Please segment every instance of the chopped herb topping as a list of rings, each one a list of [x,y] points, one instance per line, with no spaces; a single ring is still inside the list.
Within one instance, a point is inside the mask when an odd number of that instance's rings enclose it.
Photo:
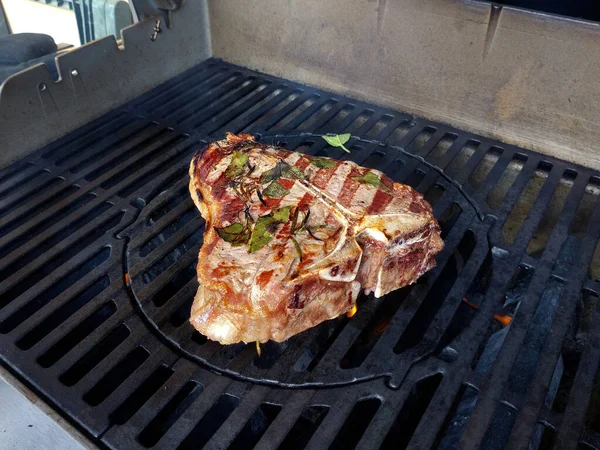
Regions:
[[[275,229],[276,225],[289,221],[291,207],[287,206],[273,211],[273,212],[265,216],[259,217],[256,222],[252,231],[249,243],[249,253],[253,253],[261,249],[270,242],[271,242],[274,236],[270,233]]]
[[[351,136],[349,132],[344,134],[336,135],[328,135],[322,136],[325,141],[330,145],[334,147],[339,147],[348,153],[351,151],[345,147],[344,144],[349,141]]]
[[[246,203],[250,203],[253,194],[256,190],[258,196],[262,203],[264,203],[264,201],[261,197],[260,193],[258,193],[257,185],[251,179],[247,178],[242,180],[234,180],[231,182],[231,186],[238,197]]]
[[[272,181],[262,192],[263,195],[273,198],[281,198],[286,196],[290,191],[284,187],[277,181]]]
[[[229,165],[225,172],[225,176],[228,178],[233,179],[239,176],[243,173],[245,167],[249,160],[249,155],[236,150],[233,152],[233,156]]]
[[[323,157],[313,157],[315,158],[310,158],[310,163],[321,169],[328,169],[337,167],[337,163],[333,160],[329,158]]]
[[[386,192],[391,193],[391,191],[385,184],[381,182],[380,178],[372,172],[368,172],[360,176],[356,177],[352,177],[352,180],[356,181],[362,184],[366,184],[380,189]]]
[[[220,237],[224,240],[229,243],[233,246],[239,246],[247,244],[250,238],[250,230],[247,224],[235,223],[223,228],[215,228],[215,230]]]
[[[273,168],[263,173],[258,181],[250,177],[256,167],[249,164],[249,155],[243,152],[241,148],[233,150],[233,155],[224,175],[231,180],[228,184],[245,204],[243,221],[221,228],[214,228],[218,235],[233,246],[247,245],[249,253],[257,252],[274,239],[273,235],[278,225],[291,221],[289,238],[292,242],[300,260],[303,260],[302,249],[296,237],[300,232],[307,232],[314,240],[322,240],[314,235],[313,231],[323,227],[325,225],[308,227],[308,221],[310,214],[310,208],[302,212],[299,207],[289,206],[277,209],[266,215],[254,220],[248,211],[255,191],[262,204],[267,205],[263,197],[278,198],[283,198],[291,192],[278,181],[282,179],[289,179],[306,180],[306,175],[298,168],[280,160]],[[337,162],[325,157],[310,158],[310,163],[320,168],[332,168],[337,167]],[[348,141],[350,135],[341,135],[339,145],[343,147],[344,143]],[[268,185],[261,192],[260,185]]]
[[[292,179],[298,179],[302,180],[307,179],[305,175],[301,170],[282,161],[279,161],[274,168],[271,169],[262,174],[260,178],[260,183],[265,184],[277,180],[281,178]]]
[[[321,241],[321,239],[314,235],[313,231],[322,228],[326,225],[322,225],[314,227],[308,226],[308,222],[310,215],[310,209],[305,210],[307,211],[302,211],[303,216],[302,220],[299,220],[300,214],[301,212],[299,207],[295,207],[292,211],[291,216],[290,239],[291,239],[298,254],[301,263],[303,260],[303,254],[300,246],[295,237],[297,234],[305,230],[313,239]]]
[[[248,245],[248,249],[249,253],[253,253],[261,249],[274,239],[273,234],[278,225],[291,221],[289,237],[292,242],[301,262],[303,258],[302,248],[295,237],[301,232],[307,232],[313,239],[321,241],[322,239],[314,235],[314,231],[325,227],[325,225],[312,226],[308,226],[308,222],[310,215],[310,208],[302,212],[299,207],[286,206],[272,211],[270,214],[260,217],[255,221],[252,229],[253,220],[248,210],[244,210],[245,216],[245,223],[235,223],[223,228],[214,228],[222,239],[234,246]]]
[[[299,257],[299,261],[302,262],[303,260],[303,253],[301,248],[298,242],[295,237],[295,236],[291,235],[290,238],[293,243],[294,246]]]

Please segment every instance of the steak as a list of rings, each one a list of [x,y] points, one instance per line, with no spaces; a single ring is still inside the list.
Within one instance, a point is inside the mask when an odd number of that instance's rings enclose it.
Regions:
[[[361,289],[378,297],[416,281],[422,274],[435,266],[435,256],[443,247],[439,226],[428,203],[411,187],[394,182],[379,171],[362,167],[352,162],[304,155],[275,146],[256,143],[252,135],[228,133],[225,140],[212,143],[196,154],[190,165],[190,193],[206,223],[203,246],[200,250],[197,271],[199,287],[192,306],[190,322],[201,333],[210,339],[222,343],[283,341],[296,334],[349,311],[354,307]]]

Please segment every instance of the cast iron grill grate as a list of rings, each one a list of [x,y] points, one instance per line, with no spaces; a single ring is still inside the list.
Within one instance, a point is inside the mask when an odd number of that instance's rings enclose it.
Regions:
[[[0,356],[3,362],[100,443],[112,448],[322,448],[578,448],[600,448],[599,328],[598,303],[600,208],[600,178],[597,172],[427,121],[251,71],[212,59],[0,172]],[[225,131],[245,131],[308,153],[344,157],[381,170],[425,194],[442,225],[447,250],[439,255],[437,267],[414,284],[382,299],[361,298],[358,315],[328,322],[283,344],[267,343],[260,358],[244,345],[222,347],[193,332],[186,319],[196,288],[194,264],[202,238],[202,221],[187,195],[187,164],[202,142],[222,136]],[[320,134],[350,132],[352,152],[349,156],[327,146]]]

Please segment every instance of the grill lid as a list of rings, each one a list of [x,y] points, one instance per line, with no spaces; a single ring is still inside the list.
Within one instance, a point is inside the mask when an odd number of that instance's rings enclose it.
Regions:
[[[597,307],[600,252],[596,250],[600,228],[599,179],[595,172],[443,126],[211,60],[0,172],[0,359],[97,441],[115,448],[198,448],[205,444],[225,448],[328,448],[455,448],[501,448],[508,446],[575,448],[579,442],[598,448],[598,392],[594,388],[600,354]],[[322,133],[352,133],[350,157],[424,193],[442,224],[446,245],[435,268],[415,284],[380,299],[361,298],[357,316],[325,323],[282,344],[268,343],[258,359],[253,345],[223,347],[203,339],[187,325],[188,304],[196,290],[194,271],[203,225],[187,194],[187,165],[197,147],[227,131],[243,131],[313,154],[346,157],[319,138]]]

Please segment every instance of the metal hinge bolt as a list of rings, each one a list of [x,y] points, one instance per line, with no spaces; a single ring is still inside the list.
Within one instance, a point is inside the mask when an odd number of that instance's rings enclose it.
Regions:
[[[159,18],[155,23],[153,33],[151,36],[151,40],[154,41],[157,39],[158,35],[161,31],[161,21]]]

